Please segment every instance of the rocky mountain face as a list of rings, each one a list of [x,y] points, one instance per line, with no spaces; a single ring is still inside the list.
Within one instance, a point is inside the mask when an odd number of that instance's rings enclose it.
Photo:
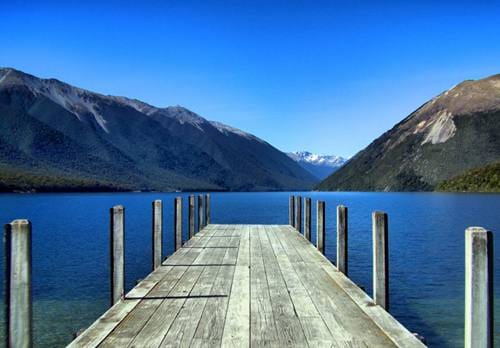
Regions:
[[[91,182],[136,190],[292,190],[311,188],[316,179],[286,155],[266,142],[250,134],[217,122],[211,122],[180,106],[158,108],[134,99],[103,95],[74,87],[54,79],[42,79],[10,68],[0,69],[0,116],[2,124],[0,128],[0,170],[15,175],[34,176]]]
[[[301,165],[305,169],[313,175],[320,180],[324,179],[340,168],[340,167],[348,160],[342,157],[333,155],[324,155],[314,154],[310,152],[306,151],[299,151],[287,153],[287,155]]]
[[[476,81],[465,81],[427,102],[360,152],[339,170],[318,185],[319,190],[399,191],[419,191],[432,190],[442,181],[461,174],[470,169],[483,166],[500,160],[500,74]]]

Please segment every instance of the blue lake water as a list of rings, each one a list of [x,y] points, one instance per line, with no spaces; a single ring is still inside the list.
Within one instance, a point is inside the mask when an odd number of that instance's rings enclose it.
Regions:
[[[429,346],[442,347],[463,347],[464,285],[464,229],[469,226],[482,226],[494,231],[495,248],[495,317],[500,317],[500,195],[486,194],[390,193],[335,193],[305,192],[300,195],[313,198],[313,242],[315,238],[315,200],[326,200],[326,253],[330,260],[335,260],[336,205],[343,204],[349,207],[349,276],[371,294],[372,257],[371,242],[371,211],[382,210],[389,214],[390,284],[391,313],[410,330],[424,336]],[[34,337],[36,347],[54,347],[63,346],[71,341],[73,332],[86,327],[104,312],[109,304],[109,207],[122,203],[126,210],[126,287],[131,289],[137,280],[146,276],[151,271],[151,203],[155,198],[164,200],[164,251],[166,256],[173,251],[172,227],[173,201],[175,196],[183,196],[186,209],[188,194],[160,193],[105,193],[101,194],[0,194],[0,222],[5,223],[17,218],[27,218],[33,222],[33,265]],[[212,193],[212,223],[243,223],[288,224],[288,193]],[[495,326],[495,344],[500,346],[500,325]],[[4,325],[1,321],[0,336],[4,336]]]

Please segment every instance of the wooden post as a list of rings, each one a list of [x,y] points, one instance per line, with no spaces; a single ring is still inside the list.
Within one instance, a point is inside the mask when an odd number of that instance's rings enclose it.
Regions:
[[[289,198],[289,224],[293,227],[295,227],[295,197],[292,195],[290,195]]]
[[[153,270],[160,266],[162,262],[162,237],[163,223],[162,200],[155,200],[152,204],[153,211],[152,222],[153,229],[152,234],[152,246]]]
[[[203,197],[202,195],[198,195],[198,220],[198,227],[197,231],[200,232],[203,228]]]
[[[175,251],[179,250],[182,246],[182,197],[176,197],[174,201],[174,245]]]
[[[323,201],[318,201],[317,204],[317,249],[323,254],[325,254],[325,202]]]
[[[111,268],[110,266],[111,274],[111,305],[113,305],[124,298],[124,285],[125,281],[124,268],[124,207],[120,205],[110,208],[110,258]]]
[[[304,228],[304,235],[306,239],[310,241],[311,239],[311,198],[305,198],[305,209]]]
[[[389,271],[388,248],[388,217],[386,213],[382,212],[373,212],[372,217],[373,243],[373,301],[378,305],[389,311]]]
[[[5,250],[6,288],[6,317],[7,331],[5,334],[7,347],[32,347],[32,296],[31,273],[32,266],[31,249],[31,223],[27,220],[15,220],[9,224],[5,225],[4,240]]]
[[[493,267],[493,236],[491,231],[488,231],[481,227],[468,227],[465,232],[465,348],[482,347],[493,347],[493,337],[494,333],[493,318],[493,282],[494,278]]]
[[[301,196],[297,196],[296,199],[296,228],[299,233],[302,233],[302,198]]]
[[[348,271],[348,208],[340,204],[337,208],[337,267],[339,271],[347,275]]]
[[[195,196],[190,194],[189,199],[188,219],[189,221],[189,229],[188,234],[190,239],[194,236],[195,232]]]
[[[206,194],[205,197],[205,226],[209,225],[210,223],[210,194]]]

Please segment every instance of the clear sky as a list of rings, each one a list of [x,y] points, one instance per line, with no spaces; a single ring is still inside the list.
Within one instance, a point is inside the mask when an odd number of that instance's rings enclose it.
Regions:
[[[106,94],[134,97],[157,106],[182,105],[211,120],[217,120],[257,135],[284,151],[301,150],[348,156],[353,155],[430,98],[465,79],[475,79],[500,73],[500,3],[471,1],[414,1],[413,5],[405,1],[378,2],[374,1],[195,1],[131,2],[53,1],[19,2],[6,0],[0,2],[0,66],[9,66],[43,77],[54,77],[74,85]]]

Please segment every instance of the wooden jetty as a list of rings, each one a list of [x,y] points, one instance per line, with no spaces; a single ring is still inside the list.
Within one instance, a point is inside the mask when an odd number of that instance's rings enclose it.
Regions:
[[[317,246],[310,243],[311,201],[305,200],[304,236],[299,231],[302,221],[302,197],[290,197],[289,225],[224,225],[210,223],[210,197],[198,197],[198,228],[194,228],[195,196],[189,198],[189,241],[181,242],[182,199],[174,199],[174,239],[176,252],[160,262],[163,225],[161,201],[153,201],[153,271],[128,293],[124,294],[124,259],[123,245],[125,209],[121,206],[113,207],[110,213],[111,299],[112,307],[70,343],[69,347],[344,347],[424,347],[423,343],[389,314],[388,241],[387,214],[380,212],[373,213],[374,265],[374,294],[372,299],[347,277],[347,207],[337,207],[338,259],[339,269],[325,257],[325,202],[317,202]],[[492,343],[492,254],[491,233],[481,228],[470,228],[466,232],[466,347],[489,347]],[[7,267],[16,271],[8,274],[7,302],[8,306],[8,345],[12,347],[31,347],[31,246],[31,224],[25,220],[17,220],[6,226],[6,248],[9,252]]]

